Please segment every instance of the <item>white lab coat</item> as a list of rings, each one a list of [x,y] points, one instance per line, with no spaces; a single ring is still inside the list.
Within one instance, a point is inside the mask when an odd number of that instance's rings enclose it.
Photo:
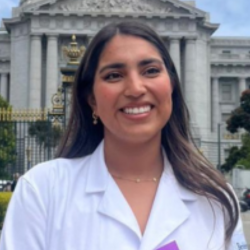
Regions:
[[[175,241],[179,250],[229,250],[244,249],[245,240],[240,220],[234,235],[230,248],[224,246],[225,223],[220,206],[213,202],[213,211],[207,200],[185,189],[178,184],[173,174],[172,169],[166,157],[164,161],[165,168],[157,192],[153,206],[144,235],[142,236],[138,224],[132,211],[118,187],[108,172],[104,161],[103,144],[102,142],[91,156],[71,160],[65,159],[58,159],[40,164],[31,170],[20,179],[10,203],[6,217],[0,243],[0,250],[154,250]],[[175,249],[166,246],[165,250]]]

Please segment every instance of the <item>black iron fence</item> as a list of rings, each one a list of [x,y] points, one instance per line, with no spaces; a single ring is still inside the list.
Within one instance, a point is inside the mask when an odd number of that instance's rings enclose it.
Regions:
[[[55,113],[44,110],[38,111],[24,111],[0,110],[0,176],[7,179],[12,177],[14,173],[22,174],[29,170],[33,166],[41,162],[53,159],[64,130],[64,114],[59,112]]]

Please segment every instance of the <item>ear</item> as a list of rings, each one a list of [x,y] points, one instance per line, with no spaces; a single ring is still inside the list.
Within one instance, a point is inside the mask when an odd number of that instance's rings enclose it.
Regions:
[[[95,100],[94,94],[90,94],[88,97],[87,102],[88,100],[88,103],[92,109],[96,114],[97,115],[96,111],[97,109],[96,102],[96,98]]]

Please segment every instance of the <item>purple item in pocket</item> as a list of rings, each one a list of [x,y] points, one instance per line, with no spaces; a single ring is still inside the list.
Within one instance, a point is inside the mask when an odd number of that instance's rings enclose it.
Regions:
[[[175,241],[172,242],[156,250],[179,250],[179,249]]]

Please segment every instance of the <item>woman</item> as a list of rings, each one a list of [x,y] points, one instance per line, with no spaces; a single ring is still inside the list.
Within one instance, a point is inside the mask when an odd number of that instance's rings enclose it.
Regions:
[[[73,106],[68,128],[58,155],[58,159],[38,165],[21,178],[18,184],[7,213],[0,246],[4,250],[65,250],[95,249],[144,250],[162,249],[169,250],[241,249],[245,244],[236,198],[220,174],[198,153],[191,141],[188,112],[181,93],[179,80],[175,68],[161,39],[147,26],[134,22],[126,22],[118,24],[111,24],[101,30],[92,41],[80,65],[73,88]]]

